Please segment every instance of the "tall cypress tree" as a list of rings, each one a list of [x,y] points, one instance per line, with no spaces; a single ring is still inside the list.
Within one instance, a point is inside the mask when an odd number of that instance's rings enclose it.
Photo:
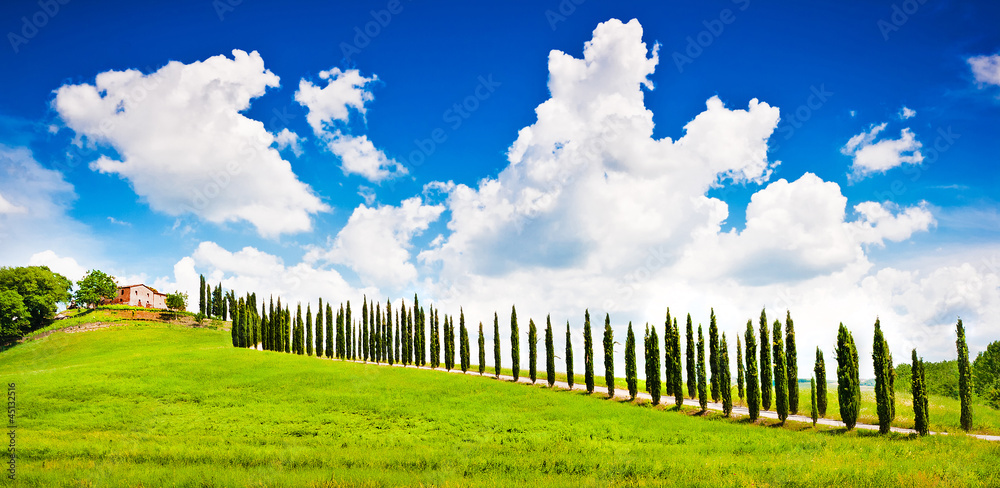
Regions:
[[[634,400],[638,392],[637,385],[637,372],[635,346],[635,338],[632,327],[632,324],[630,320],[627,332],[625,347],[625,357],[626,381],[630,397],[630,401]]]
[[[446,350],[445,355],[446,367],[449,371],[454,367],[455,363],[454,359],[455,355],[455,343],[454,318],[446,315],[445,320],[445,336]]]
[[[682,367],[680,349],[681,351],[680,331],[676,316],[673,319],[673,325],[671,329],[673,333],[672,341],[673,359],[674,364],[672,371],[674,377],[672,381],[674,388],[674,398],[675,404],[678,409],[682,406],[684,397],[682,389],[682,378],[683,374]]]
[[[546,357],[546,368],[547,380],[549,387],[553,387],[555,380],[555,368],[554,345],[554,341],[550,315],[547,318],[545,337]]]
[[[786,359],[783,345],[784,341],[781,328],[781,322],[776,319],[773,325],[772,343],[772,347],[774,366],[774,380],[776,405],[776,409],[780,421],[784,423],[787,418],[789,413],[788,394],[788,383],[786,363]]]
[[[713,307],[710,311],[709,342],[709,368],[711,376],[710,383],[712,401],[718,403],[721,398],[719,371],[719,344],[718,329]]]
[[[485,340],[484,335],[483,326],[482,322],[479,322],[478,339],[478,350],[479,354],[478,361],[478,371],[481,376],[484,375],[486,366],[485,363],[486,359],[485,346]]]
[[[331,305],[328,300],[326,307],[326,312],[325,317],[326,323],[326,327],[324,336],[325,340],[325,356],[332,359],[334,356],[334,336],[333,313]]]
[[[322,298],[319,298],[318,308],[316,313],[314,335],[315,333],[315,353],[317,357],[324,357],[324,344],[323,339],[324,335],[323,310]]]
[[[467,372],[470,366],[470,346],[468,332],[465,322],[464,316],[464,312],[460,307],[460,352],[461,368],[463,373]]]
[[[690,314],[688,312],[687,317],[686,335],[687,343],[686,353],[687,379],[687,390],[689,398],[695,398],[697,391],[697,375],[696,358],[694,336],[694,331]]]
[[[439,329],[437,321],[435,319],[435,311],[432,307],[430,311],[431,319],[430,344],[430,354],[431,356],[430,361],[432,369],[440,366],[440,346]]]
[[[674,364],[672,359],[673,355],[672,346],[672,325],[669,308],[667,308],[666,317],[664,325],[663,340],[663,348],[664,354],[663,365],[664,395],[673,396],[675,393],[673,382],[673,368]],[[655,359],[659,360],[659,356]]]
[[[493,343],[494,351],[494,366],[495,376],[498,378],[501,372],[501,345],[499,335],[498,315],[495,311],[494,318],[494,339]]]
[[[723,405],[724,416],[728,417],[731,416],[733,406],[732,397],[731,378],[730,365],[727,342],[724,332],[720,344],[720,357],[719,366],[721,397]]]
[[[311,310],[310,304],[307,304],[306,320],[304,325],[305,335],[305,343],[306,355],[313,356],[313,326]]]
[[[301,308],[301,304],[298,304],[296,316],[296,335],[297,347],[296,354],[303,355],[305,351],[304,349],[305,329],[303,322],[303,320]]]
[[[912,352],[911,377],[911,388],[913,403],[915,422],[915,430],[922,436],[929,435],[929,420],[928,403],[923,362],[918,358],[915,348]]]
[[[239,327],[238,312],[234,314],[231,326],[231,338],[233,347],[240,347],[239,336]]]
[[[375,337],[374,344],[375,342],[375,350],[376,362],[380,363],[384,362],[383,334],[381,310],[381,304],[373,300],[374,309]]]
[[[400,330],[401,325],[400,322],[400,315],[398,309],[395,315],[395,321],[394,332],[395,336],[393,354],[395,362],[403,364],[405,366],[401,361],[400,348],[401,347]]]
[[[816,383],[815,378],[811,378],[810,381],[811,412],[811,418],[813,426],[815,427],[817,423],[818,419],[817,396],[816,391]]]
[[[585,383],[588,394],[592,394],[595,388],[594,373],[594,363],[593,344],[589,313],[589,309],[585,311],[585,318],[583,336],[584,334],[585,374]]]
[[[820,417],[825,417],[827,406],[827,384],[825,363],[822,351],[817,346],[816,351],[816,356],[814,370],[815,377],[817,384],[817,409]]]
[[[889,371],[892,367],[888,357],[888,347],[880,327],[880,321],[877,317],[875,322],[872,355],[875,378],[876,409],[879,421],[879,432],[883,434],[889,433],[893,418],[891,417],[892,409],[890,405],[889,382]]]
[[[536,327],[532,319],[529,318],[529,324],[527,337],[529,349],[529,377],[533,385],[536,381],[537,377],[537,344],[538,340]]]
[[[206,311],[205,294],[206,281],[204,275],[200,275],[200,280],[199,303],[199,312],[204,315]]]
[[[573,355],[570,326],[568,319],[566,326],[565,351],[565,357],[566,371],[568,387],[572,389],[574,385]]]
[[[649,343],[649,357],[650,363],[647,368],[646,384],[649,385],[649,391],[653,405],[659,405],[661,394],[661,377],[660,352],[659,341],[655,326],[650,330]]]
[[[511,320],[510,318],[511,330],[511,347],[512,369],[512,373],[515,383],[519,378],[519,334],[515,307],[512,305]]]
[[[797,356],[794,327],[794,324],[790,315],[790,311],[786,311],[785,334],[785,344],[786,348],[785,353],[788,382],[788,401],[790,414],[798,414],[799,402],[798,371],[797,364]]]
[[[699,323],[698,330],[697,355],[697,377],[698,397],[701,410],[703,412],[707,410],[708,396],[706,376],[706,372],[705,343],[702,331],[702,327]]]
[[[852,335],[841,322],[838,332],[836,355],[837,362],[838,396],[841,418],[849,430],[853,429],[856,423],[860,405],[860,386],[857,350]]]
[[[343,360],[345,357],[345,346],[344,315],[344,308],[342,303],[337,312],[336,319],[336,336],[335,345],[337,358]]]
[[[613,331],[611,327],[609,314],[606,314],[603,343],[604,347],[604,355],[605,377],[609,398],[614,398],[615,382],[614,372],[613,349],[614,342],[613,339]]]
[[[759,390],[757,356],[756,353],[756,339],[751,320],[748,320],[745,335],[746,353],[746,399],[751,422],[756,421],[759,416],[760,398]]]
[[[344,313],[345,335],[345,349],[346,358],[352,360],[354,359],[353,350],[354,337],[353,336],[353,324],[351,320],[351,310],[349,299],[346,303],[346,308]]]
[[[267,314],[266,305],[262,306],[262,310],[260,315],[261,329],[261,344],[263,350],[270,350],[271,345],[269,338],[270,329],[270,325],[267,320]]]
[[[391,305],[391,301],[387,299],[385,313],[385,318],[383,324],[385,329],[386,355],[387,361],[389,365],[393,365],[396,363],[396,359],[394,351],[396,343],[393,338],[393,315]]]
[[[367,362],[370,359],[368,345],[368,322],[369,318],[368,309],[368,304],[366,295],[363,295],[361,332],[360,334],[361,342],[361,359]]]
[[[741,340],[739,334],[737,334],[737,386],[738,396],[741,401],[743,401],[745,397],[745,392],[744,388],[745,380],[745,371],[743,359]]]
[[[770,410],[771,406],[772,380],[771,347],[771,340],[765,310],[762,309],[759,325],[760,337],[760,387],[761,405],[763,410]]]
[[[959,393],[961,404],[960,425],[963,430],[968,431],[972,429],[973,418],[972,405],[972,381],[968,350],[966,339],[965,330],[961,319],[959,318],[956,326],[957,336],[956,342],[957,352],[957,358],[959,373]]]
[[[423,332],[422,312],[419,306],[419,301],[416,292],[414,295],[414,305],[413,309],[414,315],[414,361],[417,366],[422,366],[424,363],[424,349]]]
[[[650,374],[649,368],[651,363],[649,353],[650,355],[649,344],[650,346],[649,337],[649,326],[648,321],[646,324],[643,342],[644,352],[644,378],[648,378]],[[647,381],[645,384],[645,391],[649,394],[650,386]]]

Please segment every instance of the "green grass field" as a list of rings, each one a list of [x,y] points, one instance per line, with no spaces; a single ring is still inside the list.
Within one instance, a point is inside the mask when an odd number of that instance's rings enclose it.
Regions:
[[[74,334],[59,333],[20,345],[0,354],[0,379],[17,385],[17,486],[519,486],[771,486],[800,485],[925,486],[1000,486],[1000,444],[957,436],[921,438],[813,428],[804,424],[764,425],[636,405],[570,392],[439,372],[359,364],[232,348],[228,331],[121,320],[121,326]]]

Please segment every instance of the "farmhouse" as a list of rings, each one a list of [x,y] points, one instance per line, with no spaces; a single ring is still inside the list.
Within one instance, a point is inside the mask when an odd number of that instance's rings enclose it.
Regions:
[[[137,284],[128,286],[119,287],[115,296],[104,302],[110,304],[122,304],[132,306],[161,309],[166,309],[166,295],[144,284]]]

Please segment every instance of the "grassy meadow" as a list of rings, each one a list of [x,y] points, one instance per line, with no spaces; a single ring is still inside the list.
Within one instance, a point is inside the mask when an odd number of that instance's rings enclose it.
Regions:
[[[422,370],[384,367],[233,348],[228,331],[157,323],[120,320],[122,326],[77,333],[56,333],[0,353],[0,378],[17,386],[17,486],[77,486],[519,486],[775,486],[800,485],[919,486],[1000,486],[1000,444],[958,436],[914,437],[820,428],[794,423],[781,427],[765,420],[761,425],[670,408],[632,405],[585,394]]]

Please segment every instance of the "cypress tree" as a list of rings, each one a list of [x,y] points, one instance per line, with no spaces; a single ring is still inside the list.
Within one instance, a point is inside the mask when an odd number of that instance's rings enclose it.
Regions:
[[[672,325],[669,308],[667,308],[666,317],[664,325],[663,340],[663,349],[664,353],[663,364],[663,377],[665,389],[663,391],[664,395],[672,396],[676,393],[673,384],[673,368],[674,364],[672,359],[673,355],[672,348]],[[659,360],[659,356],[655,359]]]
[[[774,368],[774,380],[776,405],[776,409],[780,422],[784,423],[787,418],[789,413],[788,394],[788,383],[786,363],[786,359],[783,346],[784,341],[781,328],[782,326],[780,320],[775,320],[773,326],[772,345]]]
[[[215,317],[222,317],[223,313],[222,288],[221,281],[214,290],[213,297],[213,309]],[[256,306],[255,309],[256,312]]]
[[[626,381],[630,397],[630,401],[634,400],[638,392],[637,385],[637,374],[635,348],[635,338],[630,320],[627,334],[625,348],[625,357]]]
[[[609,398],[614,398],[615,384],[613,354],[613,331],[611,327],[609,314],[606,315],[603,343],[604,347],[605,380],[607,385]]]
[[[450,371],[454,366],[454,329],[453,318],[449,318],[446,314],[445,319],[445,361],[446,369]]]
[[[785,334],[785,344],[786,348],[785,353],[788,382],[788,401],[790,414],[798,414],[799,400],[798,373],[797,364],[797,356],[794,327],[794,324],[790,315],[790,311],[786,311]]]
[[[295,353],[299,355],[304,354],[304,335],[305,333],[301,308],[301,304],[298,304],[296,316],[295,331],[296,349]]]
[[[234,314],[231,326],[231,335],[232,343],[233,347],[240,347],[239,338],[239,328],[238,313]]]
[[[650,374],[650,353],[649,330],[649,326],[648,321],[646,324],[643,342],[644,350],[644,378],[649,378]],[[650,385],[647,381],[645,384],[645,390],[648,394],[650,391]]]
[[[756,351],[756,339],[751,320],[748,320],[745,335],[746,353],[746,399],[749,412],[749,417],[752,422],[756,421],[759,416],[760,398],[759,393],[758,370]]]
[[[825,365],[823,354],[818,346],[816,349],[816,357],[814,369],[815,378],[817,383],[817,408],[820,417],[825,417],[827,406],[827,383]]]
[[[392,322],[393,315],[391,307],[391,301],[387,299],[385,313],[385,318],[383,324],[386,331],[385,338],[386,346],[386,355],[388,364],[393,366],[396,362],[396,357],[394,352],[396,343],[393,339],[393,320]]]
[[[683,405],[682,377],[683,373],[681,363],[680,329],[676,317],[673,320],[673,325],[671,329],[673,334],[672,341],[673,360],[674,364],[672,370],[674,377],[672,381],[674,389],[674,398],[675,404],[678,409]]]
[[[697,358],[697,377],[698,397],[701,410],[703,412],[707,411],[708,395],[706,377],[705,352],[705,344],[701,324],[699,324],[698,329]]]
[[[332,307],[327,301],[325,318],[326,322],[326,328],[324,336],[325,340],[325,356],[332,359],[334,356],[334,331]]]
[[[270,346],[271,346],[269,338],[270,330],[270,325],[267,320],[266,306],[262,306],[262,310],[260,315],[261,331],[261,340],[262,350],[270,350]]]
[[[284,310],[283,317],[283,333],[284,353],[292,353],[291,346],[291,319],[291,314],[290,309],[288,305],[286,305]]]
[[[720,359],[719,363],[720,383],[721,394],[724,414],[727,417],[731,416],[733,406],[732,395],[730,365],[727,342],[725,334],[723,333],[720,345]]]
[[[696,397],[697,379],[696,356],[695,350],[694,333],[690,312],[687,316],[686,338],[687,340],[686,356],[687,376],[687,387],[688,395],[691,399]]]
[[[206,281],[204,275],[200,275],[200,280],[199,303],[199,312],[204,315],[206,310],[205,303],[205,293]]]
[[[319,303],[314,323],[315,345],[314,349],[317,357],[323,357],[324,353],[323,330],[324,330],[323,321],[323,309],[322,298],[319,298]]]
[[[549,387],[553,387],[555,380],[555,366],[554,345],[554,341],[550,315],[547,318],[547,322],[545,336],[546,358],[546,368],[547,380]]]
[[[397,311],[395,317],[395,323],[394,332],[395,336],[393,353],[396,363],[401,363],[400,346],[400,318],[399,311]]]
[[[374,307],[375,327],[375,348],[376,362],[380,363],[384,362],[383,333],[381,311],[381,304],[376,302],[373,300]]]
[[[482,321],[479,323],[478,338],[478,350],[479,354],[478,361],[478,371],[481,376],[484,375],[486,366],[485,363],[486,359],[484,334]]]
[[[338,310],[336,318],[336,342],[335,346],[336,350],[336,358],[343,360],[345,357],[345,349],[344,340],[345,336],[344,327],[344,308],[342,304]]]
[[[414,361],[417,366],[422,366],[424,363],[424,350],[422,312],[419,306],[419,302],[417,294],[415,292],[413,309],[414,315],[414,344],[413,348],[415,353]]]
[[[911,377],[911,387],[913,403],[915,423],[915,430],[922,436],[928,435],[929,431],[929,421],[928,402],[925,379],[923,361],[918,358],[915,348],[912,352]]]
[[[565,351],[565,355],[566,371],[568,387],[572,389],[574,385],[573,356],[570,327],[569,321],[567,321],[566,328]]]
[[[836,357],[838,364],[837,370],[838,386],[838,396],[841,418],[849,430],[855,428],[860,404],[860,387],[857,350],[852,335],[845,326],[841,323],[839,328],[837,342]]]
[[[719,371],[719,344],[718,329],[714,312],[714,307],[710,311],[709,342],[709,367],[711,375],[710,384],[712,401],[718,403],[721,397]]]
[[[738,333],[737,336],[737,386],[738,396],[741,401],[743,401],[745,397],[745,392],[744,388],[745,380],[745,371],[743,359],[741,340]]]
[[[529,377],[533,385],[536,381],[537,377],[537,344],[538,340],[536,327],[532,319],[529,318],[529,324],[527,337],[529,349]]]
[[[771,340],[765,310],[762,309],[759,325],[760,335],[760,386],[761,405],[763,410],[770,410],[771,406],[772,378],[771,350]]]
[[[880,327],[880,322],[878,317],[875,322],[872,355],[875,377],[875,384],[876,408],[879,421],[879,432],[883,434],[889,434],[892,420],[890,403],[888,371],[892,367],[888,360],[888,347]]]
[[[972,429],[973,418],[972,405],[972,383],[971,370],[969,362],[969,355],[966,340],[965,330],[961,319],[959,317],[956,327],[957,334],[956,345],[958,358],[957,358],[959,373],[959,393],[961,404],[960,425],[963,430],[968,431]]]
[[[646,378],[646,382],[649,387],[649,391],[653,405],[658,405],[661,397],[660,355],[659,340],[656,331],[655,325],[650,331],[649,346],[649,353],[650,363],[647,369],[648,375]]]
[[[470,346],[468,333],[464,317],[464,312],[460,307],[460,352],[461,368],[463,373],[467,372],[470,366]]]
[[[363,294],[362,314],[361,335],[361,357],[365,362],[369,361],[368,336],[368,322],[369,318],[368,309],[367,296]]]
[[[817,423],[818,419],[817,396],[816,387],[816,383],[815,378],[811,378],[810,381],[811,412],[811,417],[814,428]]]
[[[247,343],[245,331],[246,312],[244,298],[240,297],[238,304],[238,311],[239,309],[238,319],[235,326],[237,330],[237,343],[240,348],[245,348]]]
[[[590,322],[589,309],[585,311],[585,318],[583,336],[584,334],[585,374],[585,383],[588,394],[592,394],[595,388],[594,373],[593,343]]]
[[[410,332],[408,326],[408,314],[405,306],[405,302],[401,300],[399,311],[400,329],[400,340],[402,341],[400,346],[402,355],[400,361],[404,366],[410,364],[411,355],[410,354]]]
[[[313,340],[312,317],[311,311],[310,304],[307,304],[306,320],[304,325],[305,335],[305,343],[306,355],[313,356]]]
[[[430,353],[431,357],[430,360],[432,369],[440,366],[440,350],[439,325],[435,319],[435,311],[432,307],[430,312],[431,318],[430,345]]]
[[[353,336],[353,324],[351,320],[351,312],[350,301],[347,300],[344,318],[345,334],[345,349],[346,358],[352,360],[354,359],[353,350],[354,337]]]
[[[519,337],[517,320],[515,307],[513,305],[510,322],[511,324],[511,347],[512,369],[512,373],[515,383],[519,378]]]
[[[498,315],[495,311],[494,320],[494,339],[493,343],[494,351],[494,364],[495,376],[499,378],[501,371],[501,349],[499,335]]]

